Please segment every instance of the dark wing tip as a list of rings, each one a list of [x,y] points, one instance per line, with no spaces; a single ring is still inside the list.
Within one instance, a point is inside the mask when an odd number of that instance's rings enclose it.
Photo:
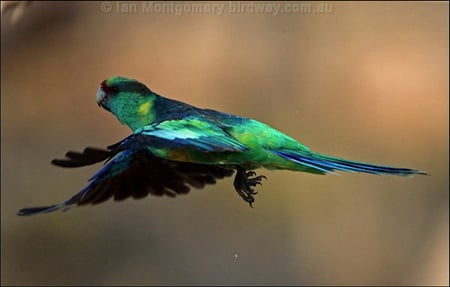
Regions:
[[[51,161],[52,164],[58,166],[71,168],[76,167],[80,167],[93,164],[109,159],[118,153],[117,151],[113,151],[96,148],[88,147],[83,150],[83,152],[69,151],[65,154],[66,158],[64,159],[55,159]]]
[[[61,209],[67,206],[64,204],[57,204],[55,205],[48,206],[42,207],[38,207],[24,208],[18,211],[17,215],[20,216],[27,216],[45,213],[47,213]]]

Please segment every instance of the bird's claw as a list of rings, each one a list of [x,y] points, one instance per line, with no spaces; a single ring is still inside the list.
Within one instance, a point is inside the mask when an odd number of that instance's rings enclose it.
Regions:
[[[250,171],[246,172],[246,174],[247,178],[253,176],[257,175],[255,174],[257,173],[253,171]]]
[[[258,193],[253,189],[257,185],[261,185],[262,179],[266,179],[266,177],[262,175],[257,177],[255,171],[245,171],[242,167],[238,167],[236,176],[234,181],[234,185],[236,190],[241,197],[249,204],[251,208],[254,201],[255,201],[254,196]]]

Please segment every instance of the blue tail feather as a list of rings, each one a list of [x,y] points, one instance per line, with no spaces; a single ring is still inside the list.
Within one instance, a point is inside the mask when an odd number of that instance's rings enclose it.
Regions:
[[[411,169],[377,165],[366,163],[353,161],[337,158],[331,156],[315,153],[298,153],[291,151],[272,151],[273,153],[286,159],[315,169],[327,173],[333,173],[334,170],[339,170],[349,172],[361,172],[375,174],[385,174],[403,176],[408,176],[416,174],[426,174],[426,172]]]

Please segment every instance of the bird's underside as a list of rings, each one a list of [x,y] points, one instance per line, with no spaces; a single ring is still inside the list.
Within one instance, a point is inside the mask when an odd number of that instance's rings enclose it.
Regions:
[[[66,209],[76,205],[98,204],[112,198],[116,201],[120,201],[130,197],[137,199],[143,198],[150,194],[158,196],[166,195],[173,198],[178,194],[187,194],[191,188],[203,188],[207,185],[215,184],[217,180],[232,176],[235,170],[237,171],[234,181],[234,185],[237,192],[252,207],[255,193],[254,188],[265,176],[255,176],[254,171],[248,171],[241,166],[221,165],[212,165],[166,160],[155,156],[147,150],[141,150],[130,152],[115,149],[116,145],[110,150],[89,147],[85,148],[82,152],[70,151],[66,153],[66,159],[53,159],[52,164],[62,167],[71,168],[86,166],[105,161],[105,166],[91,180],[85,188],[63,203],[42,207],[25,208],[19,211],[18,215],[30,215],[38,213],[45,213],[61,209]]]

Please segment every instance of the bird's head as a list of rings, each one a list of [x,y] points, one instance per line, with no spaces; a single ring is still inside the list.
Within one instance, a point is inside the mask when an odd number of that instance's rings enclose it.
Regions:
[[[102,82],[97,92],[96,98],[97,104],[115,115],[121,123],[128,125],[133,131],[143,126],[151,123],[154,119],[154,114],[152,110],[154,101],[156,96],[150,89],[143,84],[133,79],[115,76],[107,79]]]

